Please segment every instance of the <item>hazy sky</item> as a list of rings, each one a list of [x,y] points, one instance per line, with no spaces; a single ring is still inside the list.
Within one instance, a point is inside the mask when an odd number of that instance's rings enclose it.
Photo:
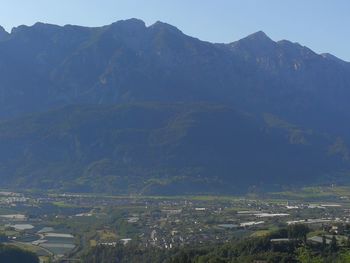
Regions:
[[[62,25],[67,24],[75,24],[89,26],[98,26],[108,24],[115,21],[134,17],[142,19],[149,25],[158,20],[175,25],[185,33],[202,39],[214,42],[232,42],[258,30],[262,30],[275,40],[286,39],[303,44],[320,53],[328,52],[350,62],[350,0],[0,0],[0,23],[6,30],[10,31],[12,27],[23,24],[31,25],[38,21]]]

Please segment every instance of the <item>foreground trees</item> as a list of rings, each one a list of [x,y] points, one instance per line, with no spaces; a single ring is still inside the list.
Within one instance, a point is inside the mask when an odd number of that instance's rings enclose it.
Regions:
[[[30,252],[22,250],[12,246],[9,246],[0,244],[0,262],[3,263],[39,263],[39,261],[38,257],[34,254]]]
[[[233,240],[227,243],[200,247],[189,247],[178,249],[141,248],[136,244],[129,244],[125,246],[120,244],[114,247],[102,246],[98,246],[90,250],[86,256],[81,260],[85,263],[98,263],[102,262],[117,263],[134,263],[138,262],[151,263],[250,263],[256,261],[260,261],[270,263],[341,263],[350,262],[350,248],[346,246],[340,246],[334,237],[329,244],[323,243],[314,243],[306,242],[306,236],[309,230],[306,226],[299,225],[290,227],[278,231],[266,237],[248,238],[241,240]],[[287,234],[291,241],[281,242],[271,242],[271,238],[285,238]]]

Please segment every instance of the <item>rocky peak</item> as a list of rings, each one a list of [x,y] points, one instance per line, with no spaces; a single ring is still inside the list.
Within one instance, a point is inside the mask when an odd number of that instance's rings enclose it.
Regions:
[[[273,42],[273,43],[275,42],[262,31],[257,31],[259,32],[256,32],[252,34],[247,36],[246,38],[242,39],[243,40],[253,41],[262,42],[271,42],[269,43]]]
[[[158,21],[149,27],[150,30],[159,31],[164,31],[177,34],[183,34],[181,30],[180,30],[176,27],[166,23],[159,21]]]
[[[249,53],[257,55],[268,54],[272,52],[277,47],[277,43],[275,42],[270,38],[262,31],[258,31],[258,32],[252,34],[242,39],[230,44],[231,48],[234,50],[244,50]]]
[[[9,34],[1,25],[0,28],[0,41],[1,41],[5,39],[9,36]]]
[[[139,19],[133,18],[132,19],[122,20],[116,22],[110,25],[110,28],[115,29],[119,29],[123,30],[132,31],[144,30],[146,27],[145,22]]]

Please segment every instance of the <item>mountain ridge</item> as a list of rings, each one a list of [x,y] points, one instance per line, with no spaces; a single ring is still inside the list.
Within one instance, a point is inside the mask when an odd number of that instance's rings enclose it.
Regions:
[[[161,26],[165,26],[186,35],[185,33],[175,26],[165,22],[159,21],[159,20],[150,25],[146,26],[146,24],[143,20],[136,18],[128,18],[130,19],[119,20],[110,24],[99,26],[85,26],[72,24],[58,25],[50,23],[41,22],[37,22],[32,25],[19,25],[14,27],[8,32],[0,25],[0,32],[6,32],[6,34],[10,35],[15,32],[19,29],[26,28],[24,29],[34,28],[38,26],[42,26],[55,28],[59,28],[72,27],[86,29],[100,29],[124,23],[133,24],[141,26],[144,28],[149,28],[156,27],[157,25]],[[298,43],[283,39],[276,41],[272,40],[263,30],[260,30],[250,34],[249,35],[238,40],[232,42],[224,43],[213,42],[201,40],[203,42],[222,45],[230,45],[245,39],[255,37],[261,39],[269,40],[272,42],[276,43],[285,41],[302,46]],[[348,63],[350,63],[332,54],[328,53],[321,53],[320,56],[326,55],[326,57],[329,55],[342,61]],[[193,38],[200,39],[195,37]]]

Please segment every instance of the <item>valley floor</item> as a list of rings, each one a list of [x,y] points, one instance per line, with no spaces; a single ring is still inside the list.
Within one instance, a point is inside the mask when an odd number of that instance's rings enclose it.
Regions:
[[[350,189],[343,187],[316,187],[276,193],[247,195],[243,197],[228,196],[112,196],[89,194],[33,193],[0,192],[0,242],[14,245],[33,252],[40,256],[42,262],[56,261],[64,263],[66,258],[80,261],[85,254],[102,248],[114,251],[121,248],[136,247],[142,251],[146,249],[157,250],[160,254],[192,248],[196,249],[204,247],[222,245],[249,239],[268,239],[269,244],[280,244],[294,242],[287,230],[296,226],[305,226],[308,230],[302,242],[316,246],[329,245],[336,240],[338,248],[346,248],[349,241],[350,229]]]

